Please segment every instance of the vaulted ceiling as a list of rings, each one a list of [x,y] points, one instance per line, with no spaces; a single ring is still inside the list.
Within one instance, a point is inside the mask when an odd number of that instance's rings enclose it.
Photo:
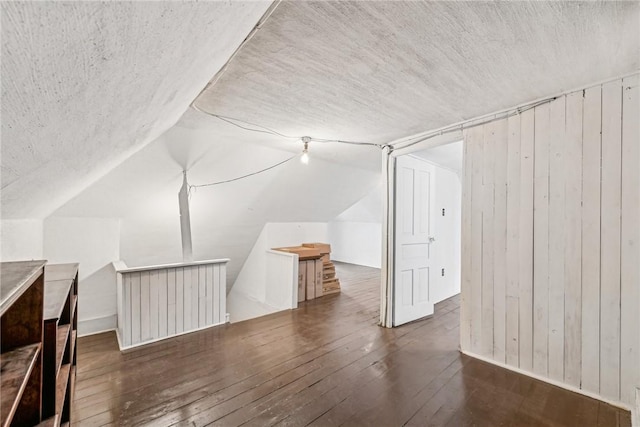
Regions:
[[[228,59],[269,6],[270,2],[63,2],[45,1],[41,2],[2,2],[2,83],[2,218],[44,217],[176,123],[192,101]]]
[[[420,132],[430,130],[636,70],[640,67],[640,2],[552,2],[360,1],[339,2],[335,1],[287,2],[281,3],[263,26],[233,60],[222,77],[199,96],[195,104],[204,110],[273,128],[288,134],[384,143]]]
[[[230,62],[225,72],[197,98],[196,104],[205,111],[273,128],[287,134],[381,143],[639,69],[640,65],[640,4],[636,2],[285,2],[281,2],[270,17]],[[44,217],[172,126],[249,33],[272,2],[2,2],[2,218]],[[181,120],[191,127],[205,127],[220,137],[294,151],[301,149],[298,141],[274,138],[236,128],[211,117],[191,112]],[[377,169],[380,155],[376,149],[330,144],[311,146],[323,158]]]

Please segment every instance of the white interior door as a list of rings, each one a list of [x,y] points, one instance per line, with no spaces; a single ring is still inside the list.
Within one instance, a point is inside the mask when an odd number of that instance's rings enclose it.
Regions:
[[[396,169],[395,212],[394,301],[393,325],[396,326],[433,314],[434,305],[429,294],[430,275],[432,275],[430,245],[433,240],[431,232],[431,217],[430,213],[432,200],[431,185],[433,174],[432,166],[428,163],[412,156],[406,155],[397,158]]]

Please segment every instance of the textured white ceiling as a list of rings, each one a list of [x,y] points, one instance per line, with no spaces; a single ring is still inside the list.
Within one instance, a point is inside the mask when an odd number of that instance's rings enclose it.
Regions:
[[[282,2],[264,25],[233,60],[221,79],[198,99],[198,105],[210,111],[264,125],[292,135],[385,142],[638,69],[640,53],[640,2],[433,2]],[[2,2],[2,218],[44,217],[173,125],[210,78],[218,71],[269,6],[270,2]],[[321,158],[379,169],[379,150],[368,148],[325,144],[311,147]],[[211,136],[300,151],[296,142],[246,136],[246,130],[222,128],[220,122],[213,127]],[[200,118],[193,123],[196,128],[210,118]],[[186,155],[177,147],[176,158]]]
[[[239,144],[250,144],[245,149],[250,151],[252,145],[264,146],[294,153],[301,153],[303,149],[303,144],[300,138],[285,138],[267,133],[248,131],[191,108],[183,116],[175,126],[179,127],[197,130],[208,133],[211,137],[211,141],[214,145],[218,141],[234,141]],[[309,143],[309,155],[312,162],[317,158],[324,160],[347,165],[357,168],[380,172],[382,155],[380,147],[370,146],[344,145],[333,142],[314,142]],[[250,152],[247,155],[247,161],[261,160]],[[186,155],[186,151],[181,154],[175,153],[175,155]],[[307,134],[295,134],[300,137]]]
[[[214,74],[222,67],[269,6],[270,2],[48,2],[2,2],[2,151],[2,218],[43,217],[173,125]]]
[[[198,98],[197,105],[208,111],[275,128],[288,134],[370,141],[381,143],[446,125],[635,70],[640,66],[640,2],[475,2],[433,1],[413,2],[311,1],[307,2],[282,2],[262,28],[233,60],[221,79]]]

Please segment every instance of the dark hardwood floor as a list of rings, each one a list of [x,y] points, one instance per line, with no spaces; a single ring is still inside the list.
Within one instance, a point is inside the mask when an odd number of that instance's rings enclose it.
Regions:
[[[629,413],[597,401],[465,356],[458,352],[459,298],[455,297],[438,304],[434,317],[393,329],[377,327],[379,308],[379,270],[345,264],[336,264],[343,287],[342,293],[301,304],[299,309],[181,336],[124,353],[119,352],[114,332],[79,338],[78,343],[78,370],[73,417],[75,425],[133,425],[304,426],[398,426],[402,425],[433,426],[631,426]]]

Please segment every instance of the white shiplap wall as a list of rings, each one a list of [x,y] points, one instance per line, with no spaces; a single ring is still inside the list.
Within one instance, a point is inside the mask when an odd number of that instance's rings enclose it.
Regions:
[[[224,259],[158,266],[117,269],[118,319],[117,334],[121,350],[153,342],[170,337],[225,323],[226,319],[226,264],[228,260]]]
[[[640,386],[640,105],[639,78],[636,74],[630,77],[571,93],[510,118],[468,129],[465,133],[465,152],[463,190],[463,223],[461,348],[465,352],[545,378],[628,407],[634,404],[635,388]]]

